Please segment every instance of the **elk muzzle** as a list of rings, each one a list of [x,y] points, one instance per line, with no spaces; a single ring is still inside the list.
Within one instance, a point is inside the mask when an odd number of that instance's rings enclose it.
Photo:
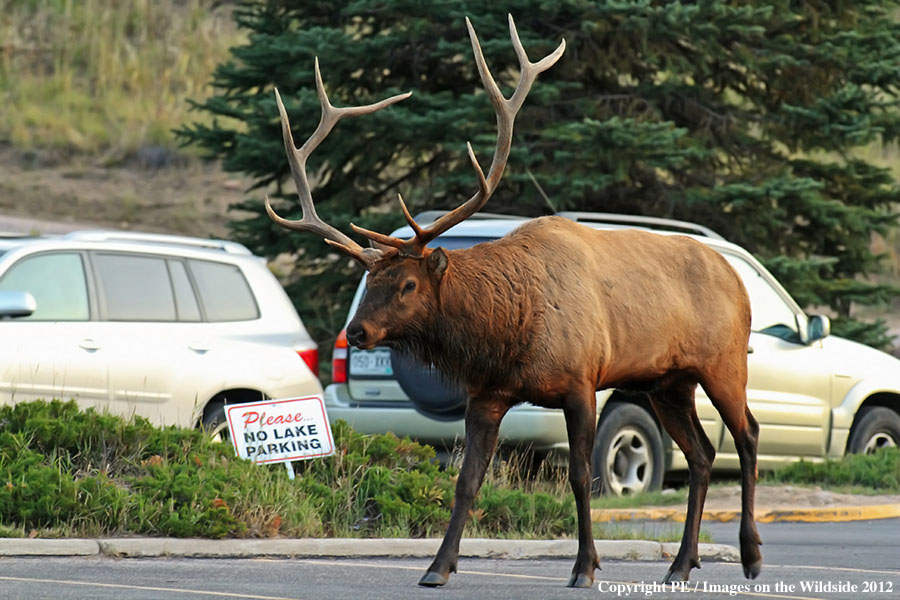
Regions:
[[[383,328],[376,328],[372,324],[354,318],[348,325],[346,331],[349,344],[360,349],[367,350],[371,350],[383,340],[386,332]]]

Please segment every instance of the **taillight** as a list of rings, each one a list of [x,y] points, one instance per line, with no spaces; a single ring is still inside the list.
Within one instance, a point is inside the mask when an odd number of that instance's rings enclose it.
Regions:
[[[334,345],[332,365],[332,379],[333,383],[347,383],[347,374],[348,344],[346,334],[346,330],[342,330],[339,334]]]
[[[319,375],[319,362],[318,349],[316,348],[311,349],[297,350],[298,354],[316,377]]]

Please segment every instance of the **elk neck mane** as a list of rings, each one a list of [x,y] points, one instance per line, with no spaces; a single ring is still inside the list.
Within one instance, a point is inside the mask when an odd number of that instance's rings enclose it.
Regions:
[[[447,251],[448,266],[439,286],[437,307],[431,325],[405,340],[405,350],[427,363],[433,364],[451,382],[480,388],[486,385],[502,385],[528,364],[534,353],[534,345],[543,326],[543,295],[534,259],[511,236],[464,249]]]

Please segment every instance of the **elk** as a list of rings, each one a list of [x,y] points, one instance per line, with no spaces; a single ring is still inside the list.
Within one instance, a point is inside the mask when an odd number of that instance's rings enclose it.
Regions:
[[[317,216],[305,170],[306,159],[342,117],[371,113],[408,97],[408,93],[362,107],[334,108],[327,98],[316,61],[315,78],[323,116],[312,136],[298,149],[294,143],[286,111],[276,90],[285,148],[300,199],[302,219],[292,221],[279,216],[266,198],[266,209],[273,221],[291,230],[314,232],[368,269],[366,294],[346,330],[349,343],[366,350],[381,345],[411,354],[426,364],[433,363],[446,377],[466,387],[465,450],[447,532],[433,561],[418,584],[441,587],[456,570],[462,530],[496,447],[501,420],[512,406],[524,402],[564,411],[570,448],[569,477],[578,516],[578,551],[568,586],[589,588],[600,565],[592,537],[590,513],[591,457],[597,419],[595,390],[613,388],[648,395],[658,419],[684,453],[690,466],[687,516],[680,548],[663,581],[687,580],[692,567],[699,567],[698,533],[715,450],[702,429],[694,405],[695,386],[702,385],[733,436],[740,458],[742,483],[741,560],[746,578],[756,578],[761,568],[760,541],[753,515],[758,425],[748,409],[745,392],[750,321],[749,299],[740,278],[719,253],[688,237],[629,230],[597,230],[554,216],[532,219],[499,240],[460,250],[429,249],[428,243],[481,209],[497,187],[509,156],[514,119],[538,74],[550,68],[564,54],[565,41],[537,64],[529,61],[510,15],[510,35],[520,65],[521,77],[510,99],[504,97],[490,74],[472,24],[466,20],[478,72],[496,113],[498,136],[489,174],[485,176],[470,145],[466,145],[479,189],[462,204],[424,228],[414,221],[401,196],[400,207],[415,235],[407,241],[350,225],[356,233],[370,239],[371,247],[364,248]]]

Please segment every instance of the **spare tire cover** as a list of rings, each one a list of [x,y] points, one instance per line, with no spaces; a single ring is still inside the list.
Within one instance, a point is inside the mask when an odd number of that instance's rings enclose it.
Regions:
[[[466,393],[459,387],[447,381],[433,365],[425,365],[408,354],[392,350],[392,366],[394,375],[404,392],[411,400],[417,411],[430,418],[443,421],[458,420],[464,418],[467,399]]]

